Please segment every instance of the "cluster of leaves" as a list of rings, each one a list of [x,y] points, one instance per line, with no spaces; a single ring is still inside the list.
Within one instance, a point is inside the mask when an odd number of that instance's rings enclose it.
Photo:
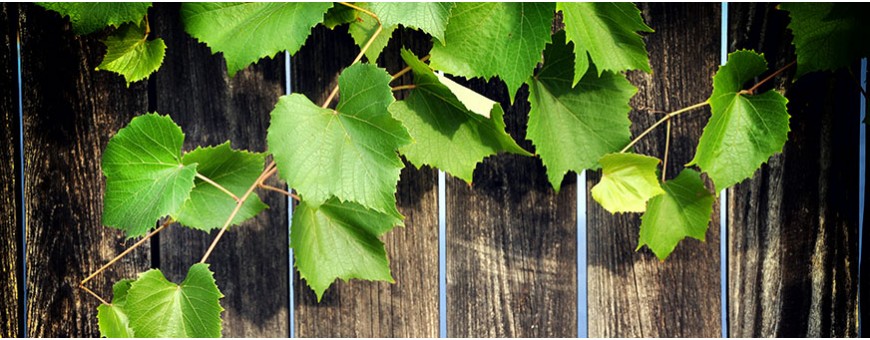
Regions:
[[[714,76],[711,96],[697,108],[709,105],[712,113],[692,161],[672,180],[659,176],[659,158],[630,152],[640,135],[632,141],[629,100],[638,90],[626,80],[625,71],[652,72],[642,35],[653,32],[632,3],[359,3],[355,5],[324,3],[185,3],[180,15],[189,34],[224,56],[230,76],[263,58],[300,50],[314,25],[345,26],[370,62],[350,65],[337,78],[341,95],[335,108],[316,104],[302,94],[282,96],[272,112],[265,154],[233,150],[228,143],[182,153],[183,132],[167,115],[147,114],[135,118],[112,138],[102,158],[106,187],[103,224],[124,230],[130,238],[143,235],[166,215],[181,225],[205,231],[239,224],[267,208],[254,190],[271,165],[263,167],[270,154],[281,178],[298,193],[299,204],[294,213],[291,234],[298,271],[319,298],[336,278],[393,281],[385,248],[379,237],[403,222],[394,197],[404,157],[417,167],[429,165],[471,183],[475,167],[487,157],[504,152],[532,157],[505,132],[504,109],[493,101],[443,76],[440,71],[459,77],[503,80],[513,101],[520,86],[529,86],[528,136],[546,168],[550,183],[558,191],[567,172],[601,169],[602,179],[592,190],[592,197],[612,213],[642,212],[638,249],[645,245],[663,261],[686,236],[704,241],[716,193],[743,181],[783,147],[790,129],[785,97],[772,90],[756,93],[743,87],[769,69],[763,56],[751,51],[735,51]],[[158,271],[148,271],[135,280],[116,284],[113,304],[99,307],[101,331],[107,336],[219,336],[220,293],[204,264],[198,264],[180,287],[166,281]],[[86,34],[110,26],[118,27],[105,41],[109,48],[101,69],[118,72],[130,83],[145,78],[159,67],[166,46],[158,39],[148,41],[147,4],[43,4],[69,18],[76,32]],[[866,44],[849,44],[856,37],[870,37],[866,28],[858,23],[869,11],[838,4],[790,4],[781,6],[791,14],[799,74],[841,67],[869,52]],[[390,84],[395,78],[374,64],[395,28],[419,29],[432,36],[433,46],[429,65],[406,49],[401,55],[415,78],[407,100],[395,101]],[[136,291],[178,288],[180,293],[142,297]],[[552,33],[554,13],[561,12],[565,29]],[[182,301],[186,294],[205,294],[202,304]],[[712,180],[715,192],[707,188],[702,173]]]

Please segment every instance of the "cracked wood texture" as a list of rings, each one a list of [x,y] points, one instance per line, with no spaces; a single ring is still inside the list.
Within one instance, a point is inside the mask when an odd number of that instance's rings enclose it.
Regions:
[[[149,18],[156,36],[163,38],[167,44],[166,59],[150,83],[152,87],[151,109],[163,114],[169,114],[186,134],[184,150],[189,151],[201,145],[217,145],[229,140],[234,148],[262,152],[267,149],[265,138],[271,111],[283,91],[284,78],[283,55],[261,61],[229,78],[222,55],[213,55],[205,44],[198,42],[184,31],[177,4],[155,3]],[[258,190],[259,195],[269,208],[252,220],[228,230],[208,260],[218,285],[225,297],[220,301],[223,308],[223,335],[227,337],[287,337],[289,333],[289,242],[287,224],[288,215],[286,198],[277,192]],[[181,282],[191,266],[199,261],[217,234],[217,230],[207,233],[174,225],[159,235],[159,255],[155,254],[159,265],[172,281]],[[274,177],[267,184],[281,186]]]
[[[858,189],[859,95],[857,86],[847,70],[807,74],[793,84],[793,68],[775,82],[776,89],[785,92],[791,117],[789,139],[782,153],[773,157],[750,179],[729,190],[729,302],[730,336],[739,337],[857,337]],[[748,48],[763,52],[773,71],[795,60],[786,12],[775,10],[775,5],[742,3],[729,5],[729,51]]]
[[[319,304],[313,291],[296,274],[296,336],[304,337],[438,337],[438,228],[437,205],[437,172],[427,167],[419,170],[406,161],[397,190],[398,209],[405,217],[405,227],[395,229],[383,237],[390,260],[391,271],[396,284],[355,280],[348,282],[337,281],[327,290]],[[333,31],[320,27],[315,28],[305,45],[292,59],[292,92],[305,94],[315,103],[322,103],[336,83],[340,70],[349,65],[359,51],[347,33],[347,26],[342,26]],[[400,56],[400,47],[405,46],[421,57],[432,47],[425,35],[409,30],[397,29],[379,59],[379,65],[392,74],[402,69],[405,65]],[[396,80],[393,85],[413,83],[410,73]]]
[[[666,261],[661,262],[646,248],[636,251],[641,214],[610,214],[587,194],[588,299],[589,337],[717,337],[721,336],[720,307],[718,200],[714,203],[714,212],[704,242],[688,239],[682,241]],[[632,134],[636,136],[666,113],[706,100],[712,91],[712,77],[719,64],[720,22],[720,5],[715,3],[695,4],[640,4],[645,22],[656,31],[645,37],[653,73],[632,72],[628,79],[640,90],[632,100]],[[666,176],[673,179],[693,157],[698,140],[710,114],[709,108],[705,108],[676,116],[672,121],[672,135]],[[665,149],[666,129],[662,128],[653,132],[636,145],[635,151],[662,158]],[[600,180],[600,171],[589,171],[586,185],[589,190]]]
[[[19,17],[23,88],[25,197],[24,201],[26,214],[27,337],[99,337],[96,312],[99,301],[78,288],[80,281],[136,241],[126,240],[122,231],[101,226],[104,184],[100,166],[100,159],[110,137],[136,115],[146,112],[148,103],[147,86],[143,83],[132,84],[128,89],[122,77],[115,74],[95,70],[106,50],[99,40],[106,32],[81,37],[74,35],[67,20],[36,5],[21,3],[19,7]],[[91,288],[106,299],[111,298],[111,286],[118,278],[134,278],[137,273],[148,269],[151,263],[149,247],[144,245],[89,283]]]
[[[20,252],[19,243],[21,232],[19,187],[21,183],[18,177],[20,170],[18,147],[19,143],[19,115],[18,100],[16,35],[17,31],[17,4],[0,3],[0,56],[0,164],[4,164],[0,169],[0,250],[0,287],[0,301],[4,301],[0,309],[0,337],[23,337],[23,331],[20,327],[20,313],[21,305],[19,288],[20,280],[19,256]]]

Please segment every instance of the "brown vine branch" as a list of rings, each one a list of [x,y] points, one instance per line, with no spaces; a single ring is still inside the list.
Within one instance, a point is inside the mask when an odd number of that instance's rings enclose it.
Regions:
[[[403,75],[407,73],[412,70],[411,66],[407,66],[392,76],[391,80],[389,81],[394,81]],[[430,55],[427,55],[419,59],[422,63],[423,62],[427,61],[430,57]]]
[[[86,287],[85,284],[118,261],[143,244],[152,237],[161,231],[173,222],[172,219],[167,219],[162,225],[152,232],[148,234],[143,238],[127,249],[81,281],[79,287],[92,295],[105,304],[111,305],[98,295]]]
[[[737,94],[745,94],[754,95],[755,91],[761,86],[796,64],[796,60],[784,66],[760,81],[753,86],[747,90],[742,90]]]
[[[272,191],[277,192],[284,195],[292,198],[298,202],[302,199],[297,195],[288,191],[272,186],[263,183],[259,183],[259,187],[263,189]]]
[[[364,13],[370,16],[376,20],[378,27],[375,32],[372,36],[362,48],[359,53],[350,65],[354,65],[355,63],[359,62],[365,53],[370,47],[382,31],[383,30],[383,26],[378,16],[371,12],[355,5],[349,3],[343,2],[339,3],[343,5],[354,9]],[[339,91],[339,87],[337,83],[323,104],[321,108],[327,108]]]
[[[197,172],[196,177],[210,184],[231,197],[237,202],[241,201],[240,200],[237,196],[224,187],[205,176],[198,173]]]
[[[273,160],[255,181],[247,190],[235,207],[218,234],[210,245],[200,262],[200,263],[204,263],[208,258],[223,235],[231,224],[233,220],[240,210],[243,204],[255,189],[266,179],[270,177],[277,172],[276,164]]]
[[[660,119],[651,126],[645,130],[639,135],[632,140],[629,144],[620,151],[620,153],[624,153],[657,127],[663,123],[680,114],[700,108],[710,105],[707,101],[699,103],[669,113],[664,117]]]
[[[91,290],[84,286],[80,286],[81,290],[82,289],[93,296],[97,299],[102,303],[106,305],[111,305],[111,304],[97,294]]]
[[[392,87],[391,89],[393,92],[405,90],[408,90],[416,88],[416,85],[412,84],[407,84],[409,85],[403,85]]]
[[[668,119],[666,127],[666,137],[664,154],[663,158],[663,162],[661,180],[664,183],[666,180],[667,167],[668,161],[671,132],[671,128],[672,120]]]

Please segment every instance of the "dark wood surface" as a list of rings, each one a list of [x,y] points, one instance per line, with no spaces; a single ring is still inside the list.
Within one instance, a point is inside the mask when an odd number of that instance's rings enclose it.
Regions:
[[[734,187],[729,194],[729,276],[730,336],[741,337],[853,337],[857,335],[858,139],[859,96],[856,84],[846,71],[808,74],[792,85],[793,68],[774,85],[787,96],[791,131],[783,153],[775,156],[750,179]],[[733,20],[729,23],[730,50],[749,48],[764,52],[772,70],[780,68],[795,59],[787,29],[788,15],[769,4],[731,4],[729,17]]]
[[[0,287],[0,301],[4,301],[0,307],[0,337],[21,337],[20,314],[19,269],[19,244],[21,226],[19,219],[20,210],[18,190],[21,183],[19,179],[20,168],[18,165],[19,125],[16,36],[17,32],[17,5],[8,3],[0,3],[0,165],[0,203],[0,250]]]
[[[588,299],[589,337],[717,337],[721,335],[719,287],[719,244],[718,199],[714,204],[713,218],[706,234],[706,242],[689,239],[683,240],[665,262],[661,262],[645,247],[636,252],[641,214],[623,214],[613,215],[605,210],[587,194]],[[632,132],[634,137],[668,112],[705,101],[712,91],[712,77],[719,63],[720,4],[641,4],[645,22],[656,31],[645,38],[653,73],[632,72],[629,78],[639,91],[632,101]],[[667,172],[667,179],[673,179],[693,157],[698,140],[710,114],[709,108],[678,115],[672,122],[672,135]],[[642,140],[636,148],[636,152],[663,158],[667,130],[662,126]],[[590,190],[599,180],[601,172],[588,172],[587,186]]]
[[[94,298],[77,288],[79,281],[132,244],[121,232],[101,225],[103,182],[99,161],[109,139],[135,116],[151,111],[170,115],[186,132],[185,150],[231,140],[234,147],[263,151],[270,110],[284,90],[284,54],[227,77],[223,59],[182,31],[177,4],[158,4],[148,13],[153,33],[167,41],[167,55],[160,71],[147,81],[129,86],[116,74],[94,70],[106,49],[99,41],[108,31],[77,38],[66,20],[33,4],[0,4],[0,163],[12,165],[0,167],[0,322],[0,337],[99,337]],[[609,215],[587,193],[600,177],[595,171],[579,187],[571,173],[558,194],[551,189],[539,159],[500,154],[479,164],[472,186],[451,177],[447,180],[448,274],[448,336],[571,337],[576,336],[576,196],[587,197],[589,335],[595,337],[720,336],[718,200],[706,241],[684,240],[663,264],[645,248],[635,252],[640,214]],[[729,192],[728,269],[730,336],[857,336],[857,308],[858,282],[858,168],[857,88],[847,72],[811,74],[792,85],[791,70],[770,85],[788,94],[792,128],[784,152]],[[224,337],[285,337],[290,333],[289,314],[295,307],[297,336],[438,337],[437,171],[406,165],[396,195],[407,225],[384,236],[396,284],[356,281],[335,283],[319,304],[289,262],[286,198],[266,191],[262,196],[271,208],[252,221],[228,231],[209,261],[224,295]],[[639,88],[631,117],[635,136],[663,114],[707,99],[719,60],[719,4],[641,4],[646,22],[657,31],[646,36],[653,75],[633,71],[628,78]],[[115,281],[158,266],[174,281],[181,281],[190,265],[198,261],[215,235],[172,227],[88,284],[108,300]],[[337,75],[359,51],[343,28],[333,31],[319,27],[292,61],[292,89],[320,103],[336,83]],[[764,52],[773,70],[794,60],[785,14],[768,4],[730,4],[729,51],[748,47]],[[710,110],[705,109],[683,114],[674,120],[668,174],[672,179],[691,158]],[[504,84],[475,80],[465,83],[506,107],[508,132],[525,148],[534,149],[525,138],[528,93],[524,88],[510,106]],[[379,63],[392,73],[402,68],[397,41],[423,56],[431,44],[418,33],[398,29]],[[15,51],[16,32],[20,33],[23,71],[24,164],[18,163],[17,69]],[[639,144],[637,151],[662,156],[665,132],[662,127]],[[27,315],[21,315],[22,283],[17,280],[26,273]],[[288,305],[289,289],[296,290],[296,306]],[[19,257],[22,236],[26,243],[26,257]],[[409,74],[393,84],[413,83]],[[15,193],[23,182],[23,197]]]
[[[119,75],[94,70],[104,52],[104,46],[98,41],[100,34],[83,37],[74,36],[67,21],[61,20],[59,15],[32,4],[20,4],[20,30],[22,57],[25,175],[27,290],[27,337],[99,337],[96,314],[97,300],[78,288],[79,282],[134,242],[125,238],[122,231],[101,226],[102,202],[104,183],[100,168],[101,155],[110,137],[135,115],[146,112],[148,101],[146,84],[133,84],[128,89]],[[116,279],[133,277],[150,266],[149,247],[145,245],[89,283],[93,290],[107,299],[111,298],[111,286]]]
[[[167,53],[163,65],[150,84],[152,88],[151,109],[171,116],[185,131],[184,150],[189,151],[199,146],[218,145],[229,140],[234,148],[260,152],[266,151],[265,137],[271,111],[279,96],[283,94],[284,74],[283,53],[273,60],[262,60],[256,65],[239,72],[230,79],[222,55],[212,55],[208,47],[185,33],[179,15],[179,4],[155,4],[151,18],[155,33],[167,42]],[[287,205],[285,197],[275,192],[260,191],[260,196],[270,208],[241,226],[231,227],[221,240],[208,260],[218,285],[225,297],[221,302],[224,309],[223,335],[229,337],[285,337],[289,335],[289,283]],[[218,232],[205,233],[175,225],[159,236],[159,266],[175,283],[183,280],[190,266],[198,262]],[[276,179],[270,185],[279,185]]]
[[[459,179],[448,177],[446,190],[447,224],[447,271],[448,337],[573,337],[577,335],[576,309],[576,177],[568,175],[558,195],[547,181],[546,172],[539,158],[500,154],[486,159],[475,169],[472,186]],[[500,101],[505,113],[506,130],[525,149],[533,153],[534,147],[525,137],[529,109],[527,85],[520,89],[514,105],[510,104],[506,86],[498,81],[471,80],[468,84],[470,88],[491,99]]]
[[[438,257],[437,172],[427,168],[418,170],[407,162],[398,186],[397,197],[399,210],[405,217],[406,228],[396,228],[384,237],[395,284],[355,280],[348,282],[338,281],[326,291],[321,302],[317,304],[314,292],[297,277],[296,335],[302,337],[438,337]],[[318,26],[301,51],[292,58],[293,92],[304,94],[316,103],[321,104],[337,81],[340,70],[348,66],[360,50],[354,46],[345,28],[337,28],[335,32]],[[406,66],[398,53],[403,45],[421,56],[432,47],[424,35],[407,30],[396,30],[389,45],[379,59],[379,65],[392,74]],[[412,83],[411,75],[405,75],[393,84]]]

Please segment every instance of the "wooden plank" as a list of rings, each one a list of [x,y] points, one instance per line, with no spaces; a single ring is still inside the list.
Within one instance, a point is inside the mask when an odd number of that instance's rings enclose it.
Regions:
[[[666,261],[661,262],[646,248],[636,251],[641,214],[610,214],[587,194],[588,262],[588,306],[589,337],[720,337],[720,306],[718,200],[714,204],[713,217],[704,242],[691,239],[683,240]],[[628,78],[640,89],[632,102],[632,133],[636,136],[667,112],[679,109],[706,100],[712,90],[712,77],[719,63],[720,5],[708,4],[641,4],[645,21],[656,31],[646,37],[653,74],[634,72]],[[673,120],[667,177],[673,179],[693,157],[698,140],[709,116],[709,108],[680,115]],[[638,144],[636,151],[661,158],[664,152],[666,128],[656,130]],[[600,180],[600,172],[589,172],[587,186],[590,190]]]
[[[269,114],[283,91],[283,57],[279,55],[275,60],[264,60],[229,79],[226,73],[225,63],[221,55],[212,55],[206,45],[198,42],[184,32],[177,4],[155,4],[152,26],[157,36],[166,40],[167,48],[166,59],[153,81],[154,96],[151,108],[162,114],[169,114],[186,132],[184,150],[191,150],[200,145],[218,145],[230,139],[234,148],[261,152],[266,150],[265,136],[269,121]],[[221,303],[226,310],[223,314],[223,335],[229,337],[286,337],[289,333],[289,279],[287,213],[285,197],[275,192],[259,191],[261,197],[270,208],[242,226],[232,228],[222,239],[209,259],[218,285],[225,296]],[[191,265],[198,262],[218,231],[207,234],[199,231],[173,226],[159,236],[159,265],[176,283],[183,279]],[[276,180],[271,185],[279,185]]]
[[[17,71],[17,5],[3,2],[0,6],[0,66],[0,164],[4,164],[0,169],[0,249],[4,249],[0,254],[0,301],[5,301],[0,308],[0,337],[23,337],[19,326],[21,320],[19,294],[19,258],[20,252],[19,243],[21,226],[19,221],[20,207],[18,189],[21,183],[18,177],[20,169],[19,155],[16,151],[19,144],[19,117]]]
[[[857,335],[858,176],[858,89],[847,72],[809,74],[792,85],[793,68],[786,78],[780,78],[774,83],[779,90],[787,89],[791,131],[783,153],[775,156],[749,180],[732,188],[729,194],[729,276],[730,336],[742,337],[853,337]],[[729,45],[736,49],[750,48],[764,53],[772,69],[777,69],[795,59],[787,28],[788,14],[776,10],[773,4],[747,4],[730,5]]]
[[[501,154],[486,159],[476,168],[471,186],[459,179],[449,177],[446,190],[447,220],[447,270],[448,336],[453,337],[573,337],[577,336],[576,311],[576,176],[568,175],[558,195],[547,181],[545,169],[539,158]],[[534,147],[525,137],[529,107],[527,86],[521,87],[512,106],[509,101],[506,86],[496,80],[486,83],[478,79],[466,83],[474,90],[494,100],[498,100],[505,109],[506,130],[526,150],[533,151]]]
[[[23,97],[25,153],[25,190],[27,262],[27,337],[99,337],[96,314],[97,300],[78,288],[79,281],[135,242],[124,238],[122,231],[101,226],[102,202],[104,184],[100,167],[101,155],[110,137],[136,114],[144,113],[147,108],[146,84],[140,82],[127,88],[121,76],[95,70],[105,49],[98,40],[104,32],[81,38],[72,34],[69,23],[58,15],[31,4],[20,4],[20,29],[22,56]],[[134,278],[136,273],[147,269],[150,263],[149,250],[147,244],[112,267],[91,283],[91,287],[105,298],[111,298],[111,285],[119,278]]]
[[[429,168],[418,170],[407,162],[402,172],[397,194],[399,210],[405,217],[406,227],[393,230],[384,237],[395,284],[363,281],[337,282],[325,293],[320,304],[305,282],[297,279],[295,288],[298,298],[296,309],[297,335],[301,337],[438,337],[438,264],[437,173]],[[317,103],[321,103],[335,84],[340,70],[349,65],[358,52],[344,27],[332,31],[318,27],[300,52],[293,57],[293,91],[303,93]],[[405,66],[399,54],[399,47],[404,46],[421,55],[431,47],[429,40],[419,33],[397,30],[380,58],[380,65],[393,74]],[[411,75],[406,75],[393,84],[412,83]]]

